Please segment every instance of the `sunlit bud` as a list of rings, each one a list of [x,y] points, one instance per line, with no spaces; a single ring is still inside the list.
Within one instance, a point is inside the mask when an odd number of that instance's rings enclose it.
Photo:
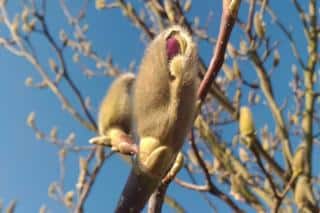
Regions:
[[[278,50],[276,50],[274,51],[273,60],[273,65],[274,67],[278,66],[278,65],[280,61],[280,54]]]
[[[51,197],[55,197],[57,192],[57,184],[58,183],[54,182],[50,184],[48,188],[48,196]]]
[[[230,81],[234,80],[235,78],[234,72],[233,71],[228,65],[224,64],[223,65],[223,70],[227,79]]]
[[[260,39],[264,38],[265,34],[265,24],[260,13],[256,13],[254,17],[254,27],[257,34]]]
[[[72,61],[76,63],[79,62],[80,58],[80,55],[76,53],[75,53],[72,58],[74,60]]]
[[[87,171],[88,169],[88,162],[85,158],[81,157],[80,156],[79,163],[81,172],[82,171]]]
[[[184,5],[183,8],[185,12],[187,12],[191,9],[192,1],[193,0],[186,0]]]
[[[14,36],[16,36],[18,34],[19,20],[18,16],[15,16],[15,17],[11,25],[11,31]]]
[[[297,114],[294,114],[290,116],[290,122],[295,125],[297,125],[299,121],[299,118]]]
[[[241,0],[231,0],[228,6],[228,8],[230,12],[233,16],[236,16],[238,12],[239,7],[241,2]]]
[[[246,55],[248,51],[248,47],[246,42],[243,40],[241,40],[240,43],[240,50],[239,50],[241,54]]]
[[[30,12],[29,8],[25,7],[22,12],[21,17],[22,20],[25,24],[28,20],[28,17]]]
[[[106,5],[105,0],[96,0],[95,3],[95,5],[96,9],[101,10],[101,9],[105,9],[106,7]]]
[[[25,81],[25,85],[29,87],[31,87],[33,85],[33,81],[32,77],[27,77]]]
[[[303,175],[302,177],[301,175],[297,181],[294,194],[294,197],[296,204],[300,210],[306,208],[311,212],[309,208],[311,207],[315,207],[316,206],[316,202],[312,189],[312,187],[309,180],[307,176]]]
[[[74,192],[72,191],[70,191],[66,193],[64,199],[64,201],[65,205],[69,208],[71,208],[73,204],[73,200]]]
[[[42,140],[44,138],[44,134],[42,132],[38,131],[35,133],[35,135],[37,140]]]
[[[213,164],[212,168],[213,166],[212,170],[214,170],[216,172],[222,169],[222,165],[223,166],[221,162],[216,158],[215,157]]]
[[[184,162],[184,157],[182,153],[180,152],[179,152],[176,158],[174,163],[169,171],[169,175],[174,176],[172,177],[176,176],[176,175],[180,170],[183,166]]]
[[[241,107],[240,111],[239,126],[240,134],[242,137],[246,137],[251,136],[255,134],[255,127],[252,114],[249,108],[247,107]]]
[[[16,202],[14,199],[13,202],[12,200],[6,210],[6,213],[14,213],[15,211],[16,206]]]
[[[57,72],[58,68],[56,63],[55,62],[51,57],[49,60],[49,65],[52,71]]]
[[[238,64],[236,60],[233,60],[233,71],[234,69],[235,76],[237,79],[241,78],[241,72]]]
[[[231,43],[228,43],[227,46],[227,53],[231,56],[229,57],[234,58],[238,56],[239,54],[236,49],[235,49]]]
[[[297,174],[308,172],[306,171],[307,169],[307,153],[305,144],[303,144],[299,146],[294,156],[292,164],[293,175],[299,175]]]
[[[193,150],[189,149],[187,153],[189,159],[193,165],[198,166],[199,166],[198,159],[197,159],[195,154]],[[203,153],[201,152],[199,152],[199,153],[201,157]]]
[[[231,188],[230,193],[235,199],[236,200],[243,201],[245,200],[242,195],[242,191],[244,186],[242,185],[244,184],[241,180],[238,175],[231,175],[231,181],[230,179],[231,184]]]
[[[83,52],[86,56],[87,55],[91,52],[91,46],[92,48],[91,42],[82,42],[81,44],[82,44]]]
[[[35,27],[36,21],[37,20],[33,19],[28,23],[24,23],[22,27],[22,30],[27,33],[29,33],[33,31]]]
[[[67,34],[62,30],[59,32],[59,37],[62,42],[65,43],[67,42],[68,38]]]
[[[74,144],[76,138],[76,134],[73,132],[71,132],[68,136],[65,142],[67,143],[65,144]]]
[[[174,23],[175,19],[175,12],[173,7],[172,6],[173,3],[169,2],[172,0],[165,0],[164,3],[165,10],[170,21],[170,22]]]
[[[242,162],[244,162],[244,163],[249,161],[250,159],[250,158],[247,152],[244,148],[240,147],[239,150],[239,157]]]
[[[50,138],[55,139],[57,138],[57,127],[53,127],[50,132]]]
[[[318,73],[316,72],[314,72],[312,78],[313,83],[316,83],[318,80]]]
[[[47,207],[44,205],[42,205],[39,210],[39,213],[46,213],[47,211]]]
[[[87,25],[86,23],[84,26],[83,24],[82,31],[85,33],[88,31],[89,27],[88,23]]]

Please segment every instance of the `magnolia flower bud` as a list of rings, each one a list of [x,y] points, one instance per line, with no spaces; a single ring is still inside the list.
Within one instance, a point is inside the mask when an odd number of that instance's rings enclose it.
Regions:
[[[303,175],[299,177],[299,178],[297,181],[294,194],[294,197],[296,204],[300,210],[307,209],[311,212],[310,210],[314,209],[315,205],[316,207],[316,202],[312,189],[312,187],[309,180],[307,176]]]
[[[293,175],[297,175],[301,173],[307,173],[307,157],[306,148],[305,144],[301,144],[303,145],[300,145],[295,154],[293,160],[292,165]]]
[[[131,89],[133,85],[135,77],[132,73],[127,73],[122,75],[115,80],[111,86],[105,98],[104,98],[100,107],[98,118],[98,127],[100,136],[92,138],[89,143],[111,146],[113,151],[118,151],[124,154],[132,154],[138,152],[135,143],[134,145],[130,136],[129,136],[131,127],[132,113]]]
[[[134,93],[134,116],[137,129],[137,133],[140,139],[138,162],[140,169],[154,176],[161,178],[168,171],[183,143],[185,136],[192,126],[196,105],[196,90],[198,86],[197,74],[198,62],[196,46],[188,32],[179,26],[173,26],[158,35],[150,44],[146,51],[140,67],[136,82]]]
[[[255,127],[252,114],[249,108],[247,107],[241,107],[240,112],[239,125],[240,135],[243,137],[250,137],[254,135],[255,133]]]

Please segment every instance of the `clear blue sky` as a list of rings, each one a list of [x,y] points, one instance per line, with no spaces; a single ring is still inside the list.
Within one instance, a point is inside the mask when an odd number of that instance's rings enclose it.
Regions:
[[[67,137],[69,132],[76,132],[78,144],[86,144],[89,138],[93,136],[90,132],[73,120],[67,112],[61,110],[61,106],[56,97],[46,89],[42,90],[27,88],[24,84],[26,77],[33,76],[35,81],[40,79],[36,71],[24,60],[11,55],[0,48],[0,62],[1,68],[0,91],[0,197],[6,206],[12,198],[18,201],[17,212],[37,212],[41,204],[46,204],[51,212],[67,212],[60,204],[48,197],[47,192],[48,185],[52,182],[59,179],[58,149],[52,145],[36,140],[33,131],[27,127],[25,121],[30,111],[36,111],[38,126],[47,131],[53,126],[58,126],[61,138]],[[115,62],[122,68],[127,68],[131,60],[135,60],[139,64],[145,45],[139,39],[139,32],[121,13],[118,9],[103,11],[96,11],[94,7],[94,0],[90,2],[86,21],[89,25],[88,37],[93,41],[93,48],[103,56],[112,54]],[[129,167],[118,157],[114,157],[107,161],[99,175],[85,207],[90,212],[109,212],[113,210],[129,172]],[[108,78],[94,78],[87,80],[82,74],[78,67],[70,64],[70,72],[71,76],[79,86],[84,96],[90,96],[94,107],[97,107],[109,83]],[[189,211],[209,212],[210,208],[198,193],[188,191],[178,186],[174,185],[169,188],[169,194],[174,196]],[[218,0],[207,0],[199,2],[195,1],[189,17],[196,15],[200,17],[201,24],[204,25],[209,9],[214,13],[209,26],[209,32],[216,33],[219,25],[221,6]],[[288,85],[290,71],[291,67],[290,63],[282,63],[274,75],[276,87],[281,89],[276,90],[278,100],[283,101],[284,96],[290,96]],[[57,36],[60,27],[66,27],[66,21],[57,1],[48,1],[47,9],[50,31]],[[280,12],[280,18],[286,23],[294,27],[299,20],[288,0],[276,4],[277,1],[270,1],[275,7],[275,11]],[[73,189],[77,179],[78,171],[77,155],[71,154],[67,156],[66,191]],[[268,34],[273,34],[271,38],[280,40],[281,61],[287,61],[292,60],[292,52],[285,39],[273,26]],[[272,124],[269,111],[266,107],[261,107],[254,110],[257,125],[261,127],[265,123]],[[37,42],[37,48],[43,59],[51,55],[51,49],[40,39],[33,37]],[[212,47],[200,44],[200,53],[207,63],[211,55]],[[21,5],[18,1],[9,1],[10,18],[13,18],[14,13],[21,10]],[[226,207],[214,198],[212,200],[220,210]],[[303,38],[302,32],[295,31],[295,37],[298,41]],[[76,10],[78,6],[78,1],[68,1]],[[235,43],[239,38],[235,29],[232,39]],[[252,70],[242,67],[242,71],[253,74]],[[235,129],[229,131],[225,130],[224,134],[235,134]],[[247,12],[246,8],[241,8],[242,16]],[[185,174],[180,174],[182,178],[186,178]],[[298,47],[305,51],[302,45]],[[69,61],[72,55],[67,55]],[[0,36],[4,32],[0,30]],[[134,3],[139,4],[141,0]],[[164,209],[169,212],[173,210]]]

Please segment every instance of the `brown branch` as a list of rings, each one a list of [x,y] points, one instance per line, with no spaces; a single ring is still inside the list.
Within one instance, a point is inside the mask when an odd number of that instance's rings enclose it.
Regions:
[[[105,160],[112,156],[114,152],[110,152],[106,155],[103,155],[103,158],[100,158],[97,162],[90,176],[90,177],[89,181],[85,183],[80,195],[78,202],[74,210],[75,213],[82,213],[84,212],[83,207],[88,196],[97,177],[99,173],[99,172],[104,164]]]
[[[209,190],[209,186],[207,185],[199,185],[191,183],[189,183],[179,179],[180,178],[175,178],[175,180],[174,181],[179,185],[187,189],[190,189],[195,191],[204,192],[208,192]]]
[[[149,39],[152,39],[154,36],[154,34],[149,28],[146,24],[138,15],[134,8],[123,0],[117,0],[117,2],[122,10],[123,10],[125,14],[133,23],[134,24],[139,28],[146,34]]]
[[[234,11],[228,7],[233,3],[240,4],[240,0],[223,0],[223,7],[222,16],[221,20],[219,33],[218,37],[213,56],[211,59],[209,66],[203,80],[200,85],[198,92],[198,98],[203,102],[209,90],[223,63],[227,44],[233,28],[237,15],[237,9]]]
[[[209,187],[209,193],[210,193],[218,198],[222,200],[227,204],[236,212],[243,212],[233,201],[233,200],[224,193],[221,191],[212,183],[210,174],[208,169],[204,161],[201,157],[198,149],[195,143],[194,138],[193,130],[191,130],[190,137],[190,142],[192,150],[193,150],[199,164],[205,175],[207,183]]]
[[[157,189],[151,196],[149,200],[148,211],[148,213],[161,213],[162,206],[164,201],[165,195],[170,183],[171,182],[166,182],[168,183],[162,183]]]

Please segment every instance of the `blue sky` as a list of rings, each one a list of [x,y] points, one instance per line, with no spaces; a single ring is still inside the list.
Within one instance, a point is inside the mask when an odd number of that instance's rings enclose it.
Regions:
[[[58,180],[59,174],[58,149],[54,146],[35,139],[34,132],[27,126],[25,120],[30,111],[35,111],[38,125],[47,132],[53,126],[58,126],[60,137],[65,138],[71,131],[77,134],[76,143],[84,145],[93,134],[76,122],[66,111],[62,111],[61,106],[57,99],[50,91],[28,88],[23,84],[28,75],[33,77],[35,81],[39,80],[39,76],[32,66],[25,61],[10,54],[1,47],[0,52],[1,75],[0,84],[0,133],[1,137],[0,148],[0,197],[5,205],[14,199],[18,200],[17,212],[37,212],[41,204],[46,204],[51,212],[67,212],[62,206],[48,197],[47,188],[51,182]],[[139,31],[124,17],[118,9],[103,11],[95,10],[93,1],[90,1],[86,21],[89,25],[88,37],[93,41],[93,47],[100,55],[105,56],[112,54],[115,62],[123,69],[127,68],[132,60],[139,64],[145,45],[141,42]],[[111,212],[116,204],[129,171],[129,167],[118,157],[114,157],[106,162],[91,192],[85,208],[90,212]],[[86,79],[77,66],[69,62],[70,75],[79,86],[84,96],[90,96],[94,107],[97,107],[109,84],[110,80],[105,77]],[[201,24],[205,24],[209,10],[213,11],[213,17],[209,25],[209,32],[216,35],[219,24],[221,6],[218,0],[204,0],[200,4],[193,0],[194,6],[188,16],[200,16]],[[169,194],[174,196],[186,209],[192,211],[207,212],[211,210],[207,204],[197,192],[191,192],[175,185],[170,187]],[[291,72],[291,63],[282,63],[275,73],[273,82],[277,92],[276,98],[281,103],[285,96],[291,96],[288,89],[289,76]],[[60,26],[70,30],[66,25],[66,21],[57,1],[48,1],[47,13],[50,30],[54,35],[58,36]],[[285,24],[300,27],[298,18],[288,0],[279,2],[275,1],[269,1],[274,6],[274,10],[280,14],[280,18]],[[77,179],[78,172],[77,155],[70,153],[67,157],[66,169],[67,168],[65,187],[67,191],[73,189]],[[286,38],[273,25],[267,33],[272,34],[271,38],[280,40],[280,48],[281,60],[288,61],[293,60],[291,50],[286,42]],[[261,126],[265,123],[270,123],[273,130],[270,113],[267,107],[253,108],[253,113],[260,119],[256,119],[257,126]],[[37,44],[36,48],[44,60],[53,52],[41,38],[33,37]],[[207,64],[213,48],[206,44],[200,44],[200,53]],[[14,13],[21,10],[21,3],[17,1],[10,1],[8,7],[11,19]],[[235,29],[231,39],[234,44],[239,40],[239,30]],[[302,31],[293,31],[297,41],[304,40]],[[226,207],[222,203],[214,198],[212,200],[220,210]],[[71,8],[75,10],[80,6],[74,1],[69,1]],[[71,94],[64,82],[60,87],[65,90],[67,95]],[[241,71],[254,75],[251,68],[247,70],[243,66]],[[241,7],[241,16],[245,18],[246,7]],[[235,134],[234,130],[224,130],[224,134]],[[302,53],[306,51],[302,42],[299,47]],[[66,53],[67,58],[71,61],[72,54]],[[187,178],[183,172],[180,177]],[[4,36],[4,32],[0,30],[0,35]],[[165,207],[166,212],[173,211]],[[267,19],[267,25],[272,23]],[[140,4],[140,0],[133,3]]]

